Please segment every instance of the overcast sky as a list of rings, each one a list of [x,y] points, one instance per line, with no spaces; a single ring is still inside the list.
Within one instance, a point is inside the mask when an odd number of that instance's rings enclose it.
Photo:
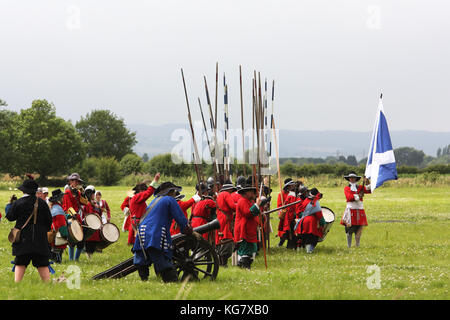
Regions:
[[[17,110],[29,107],[32,100],[43,98],[55,103],[58,116],[75,121],[95,108],[109,108],[129,124],[143,123],[158,124],[186,122],[186,107],[180,69],[184,69],[194,119],[199,120],[198,95],[206,109],[203,75],[207,77],[210,94],[214,96],[215,63],[219,61],[219,113],[223,110],[222,76],[225,71],[229,88],[229,106],[232,125],[240,125],[239,80],[239,64],[244,70],[244,100],[248,125],[251,96],[250,82],[254,70],[260,71],[263,79],[275,80],[275,114],[280,128],[306,130],[341,130],[372,131],[379,96],[381,91],[390,130],[450,131],[450,4],[446,1],[389,0],[385,1],[347,0],[276,1],[248,0],[114,1],[110,0],[82,1],[43,0],[37,1],[0,0],[0,99],[6,100],[10,109]]]

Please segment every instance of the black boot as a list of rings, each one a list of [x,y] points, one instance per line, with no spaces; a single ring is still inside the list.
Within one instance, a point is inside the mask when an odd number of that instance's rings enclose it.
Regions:
[[[142,281],[147,281],[149,276],[149,268],[148,266],[144,266],[140,265],[137,267],[138,273]]]
[[[239,266],[244,269],[250,269],[251,267],[252,260],[251,257],[246,256],[241,258],[240,264]]]
[[[162,279],[165,283],[170,282],[178,282],[178,275],[175,269],[171,268],[170,268],[162,271],[161,274]]]

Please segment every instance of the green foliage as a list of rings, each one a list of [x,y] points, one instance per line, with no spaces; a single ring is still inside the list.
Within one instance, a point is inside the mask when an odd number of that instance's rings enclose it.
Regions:
[[[124,175],[137,174],[141,172],[142,172],[144,163],[142,159],[142,158],[135,154],[126,154],[120,161],[120,165],[122,174]]]
[[[119,161],[127,154],[132,153],[132,149],[136,143],[136,133],[128,130],[125,125],[124,120],[108,110],[95,110],[78,120],[75,126],[87,146],[87,153],[89,157],[113,157]]]
[[[80,137],[73,126],[70,122],[56,116],[55,107],[50,103],[45,100],[34,100],[30,108],[22,110],[18,116],[17,131],[20,138],[18,142],[17,148],[20,155],[18,163],[23,172],[38,172],[43,180],[50,174],[54,175],[63,173],[84,159],[84,147]]]
[[[423,151],[415,149],[411,147],[401,147],[399,148],[394,149],[394,153],[396,161],[398,166],[404,165],[411,166],[421,166],[425,157],[425,153]]]
[[[183,162],[177,158],[175,159],[175,163],[172,159],[172,154],[162,154],[154,157],[144,164],[144,172],[146,173],[155,174],[159,171],[162,175],[176,177],[182,177],[194,174],[193,173],[192,166]],[[179,161],[181,163],[176,163]]]
[[[112,157],[103,157],[98,160],[98,176],[97,178],[100,184],[109,186],[117,184],[121,177],[120,169],[120,165],[118,161]]]
[[[17,162],[19,158],[19,154],[17,148],[18,143],[19,139],[18,131],[16,130],[18,122],[18,114],[14,112],[7,110],[0,110],[0,172],[5,173],[9,173],[13,174],[19,172]]]
[[[91,181],[97,179],[99,171],[98,170],[99,163],[99,159],[95,158],[86,158],[74,168],[71,172],[76,172],[80,174],[81,178],[85,181]]]

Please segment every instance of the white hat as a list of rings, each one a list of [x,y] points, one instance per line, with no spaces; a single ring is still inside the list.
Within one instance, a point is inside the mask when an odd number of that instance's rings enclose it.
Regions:
[[[42,189],[42,193],[49,193],[49,192],[48,188],[44,187]]]

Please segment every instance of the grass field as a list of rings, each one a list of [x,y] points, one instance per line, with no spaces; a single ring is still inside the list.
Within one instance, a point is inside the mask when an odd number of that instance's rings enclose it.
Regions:
[[[152,269],[150,280],[144,283],[140,281],[137,272],[122,279],[94,281],[90,280],[92,276],[130,257],[130,249],[126,244],[127,234],[122,232],[119,242],[105,249],[103,253],[94,255],[90,262],[84,254],[78,263],[69,263],[66,251],[62,264],[54,266],[56,273],[52,278],[56,278],[64,272],[71,277],[69,266],[75,265],[81,269],[80,289],[69,289],[66,283],[42,284],[36,270],[30,265],[22,283],[15,284],[10,262],[13,258],[7,235],[13,224],[3,218],[0,227],[0,299],[161,299],[165,300],[182,299],[248,299],[252,300],[263,299],[291,300],[306,299],[449,299],[450,239],[450,187],[408,187],[390,186],[377,189],[374,194],[364,198],[369,226],[364,230],[360,248],[347,249],[344,229],[338,222],[346,205],[342,187],[318,187],[324,194],[321,204],[332,209],[336,215],[336,220],[325,241],[319,244],[312,255],[276,247],[279,240],[272,235],[270,248],[267,257],[269,270],[265,269],[262,253],[258,255],[250,272],[236,267],[221,268],[216,281],[167,284],[156,278]],[[120,226],[122,222],[121,203],[127,192],[126,187],[100,187],[112,210],[112,221]],[[4,216],[4,207],[12,191],[0,191],[1,212]],[[378,274],[380,280],[378,289],[368,285]],[[272,225],[275,230],[279,219],[272,217]],[[193,194],[193,188],[187,187],[185,193],[189,196]]]

